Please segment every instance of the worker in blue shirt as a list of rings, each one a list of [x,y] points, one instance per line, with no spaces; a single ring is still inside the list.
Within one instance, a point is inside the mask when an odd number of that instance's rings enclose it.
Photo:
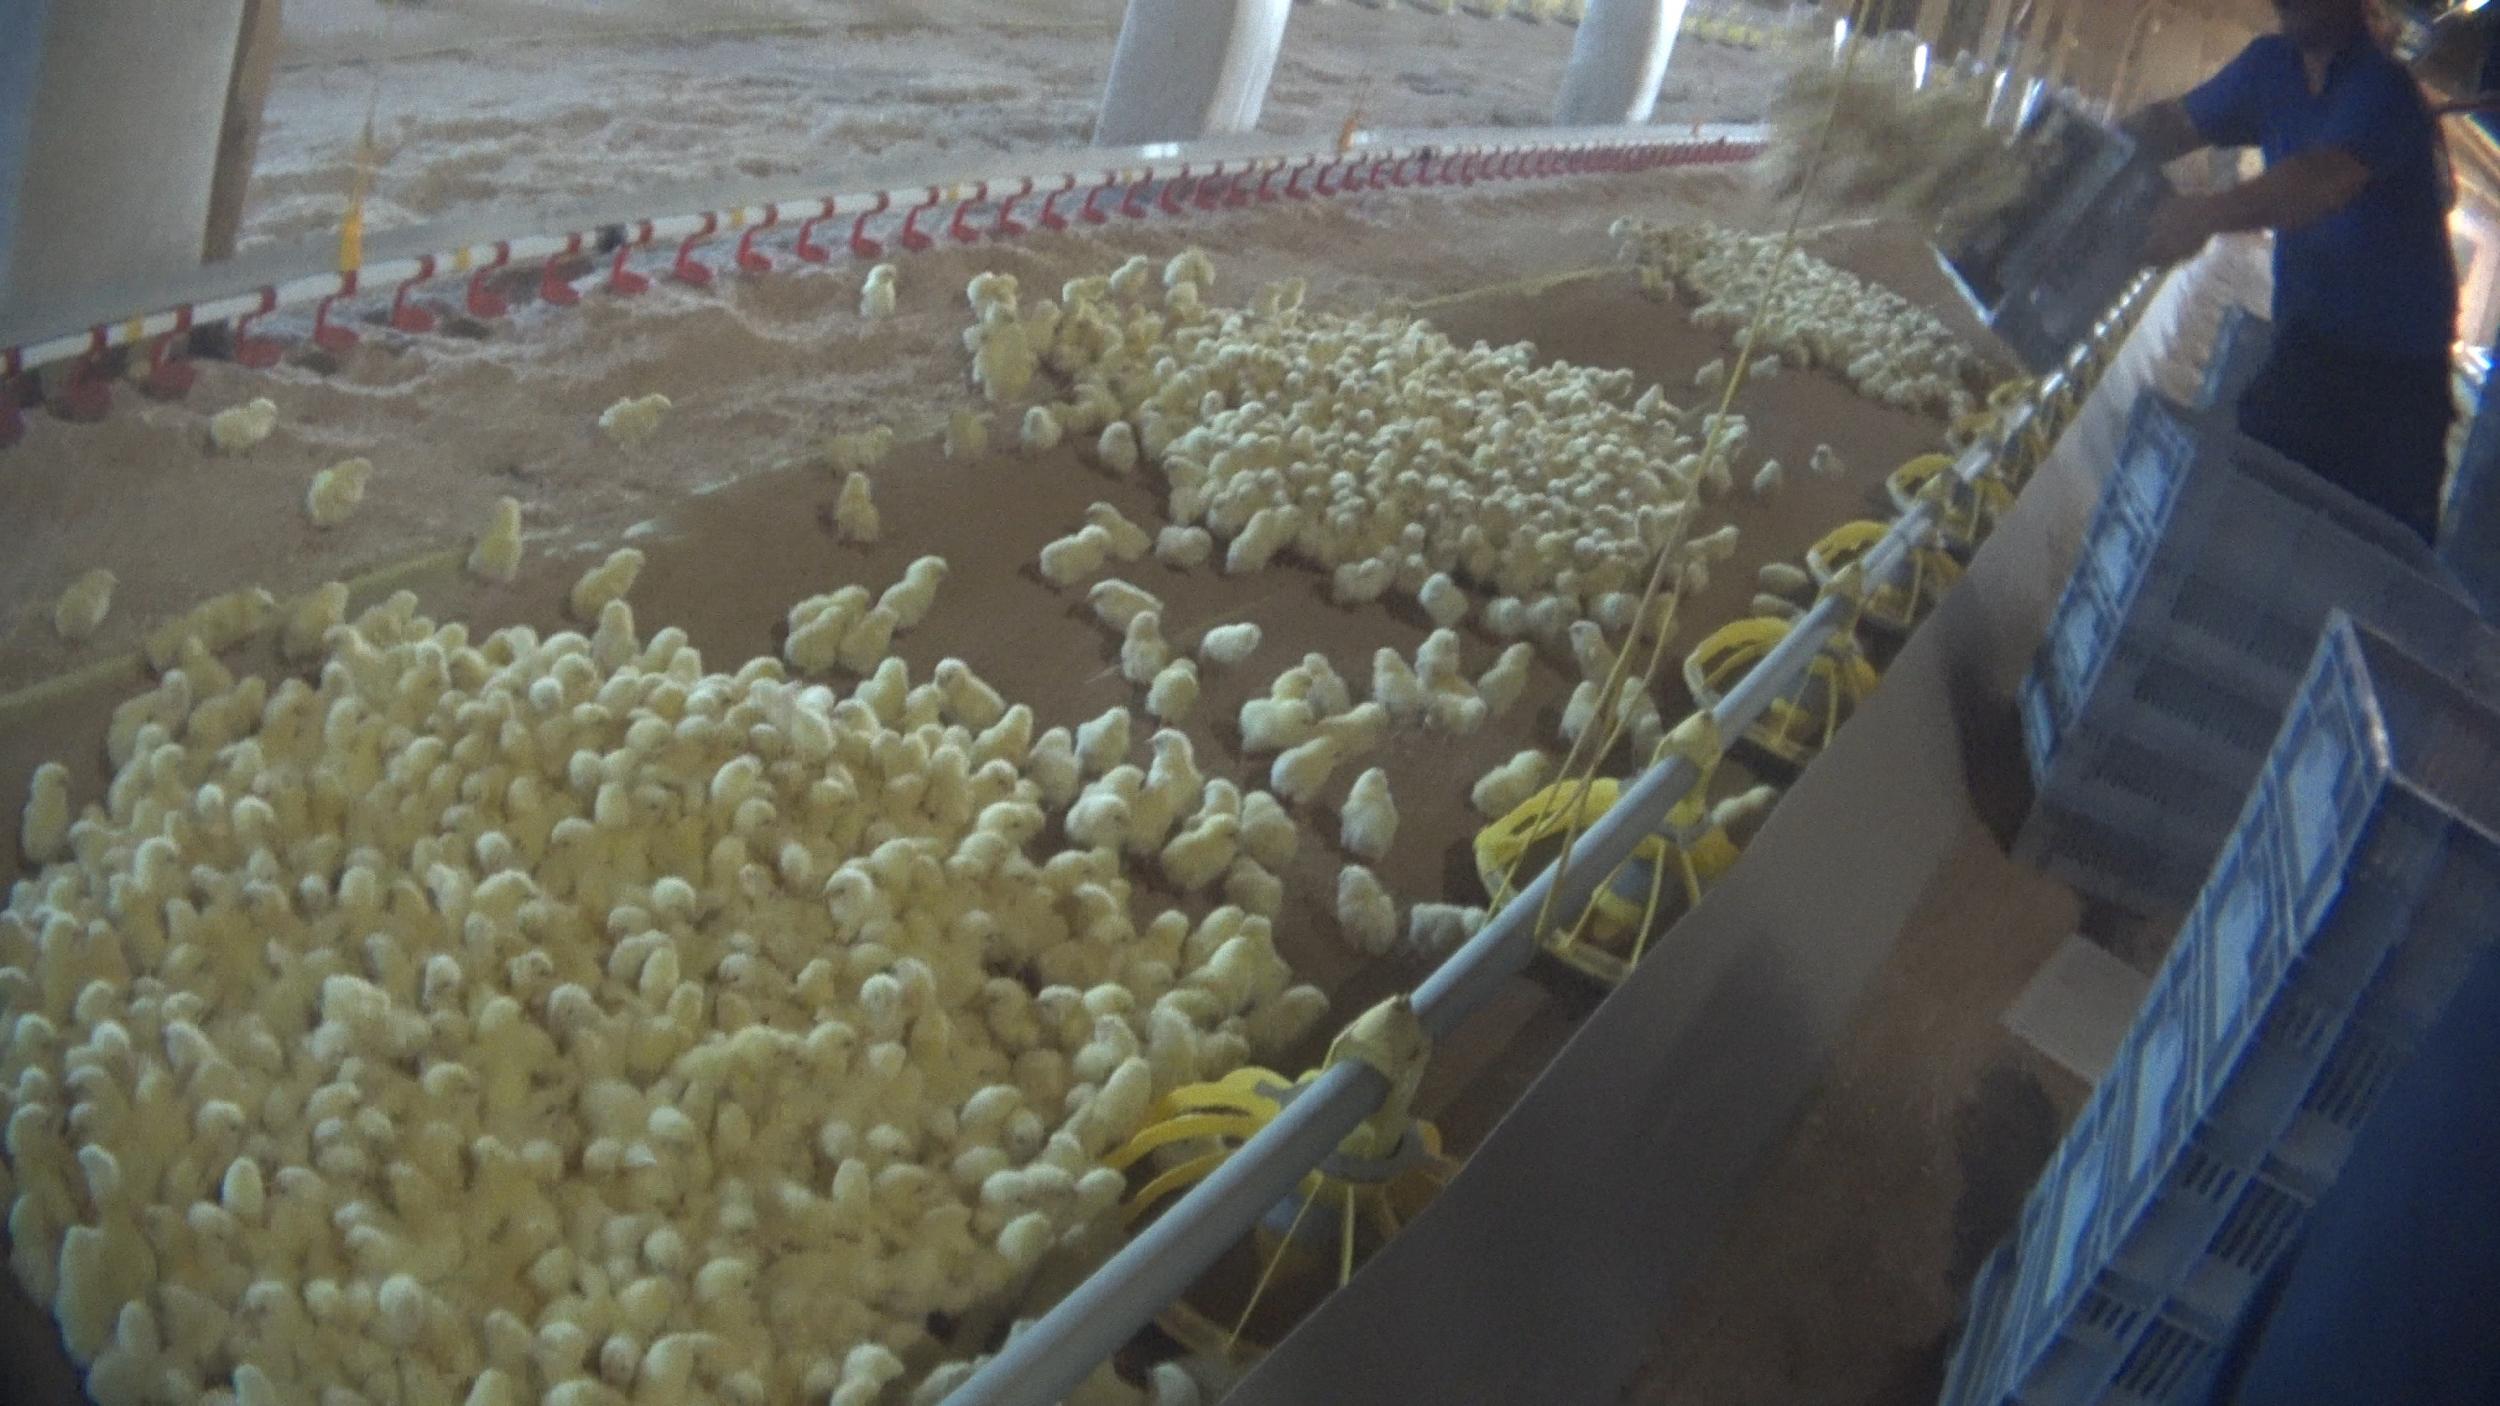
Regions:
[[[2273,230],[2275,343],[2270,358],[2238,407],[2241,430],[2393,516],[2427,541],[2435,540],[2448,431],[2454,416],[2449,359],[2458,311],[2457,278],[2447,222],[2454,195],[2437,120],[2412,75],[2375,40],[2367,24],[2368,0],[2273,0],[2281,32],[2258,38],[2206,83],[2177,100],[2148,107],[2125,124],[2146,152],[2163,162],[2208,146],[2259,146],[2267,163],[2263,175],[2215,193],[2177,195],[2155,212],[2145,250],[2148,262],[2167,263],[2192,255],[2219,233]]]

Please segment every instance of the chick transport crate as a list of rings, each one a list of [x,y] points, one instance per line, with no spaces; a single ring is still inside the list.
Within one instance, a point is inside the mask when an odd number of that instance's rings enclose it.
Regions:
[[[2223,415],[2200,415],[2150,392],[2141,397],[2033,666],[2017,691],[2035,802],[2014,851],[2090,896],[2143,914],[2173,913],[2194,895],[2231,824],[2329,612],[2343,608],[2425,658],[2447,659],[2477,628],[2472,602],[2425,545],[2389,518],[2238,432]]]
[[[2383,1094],[2435,1032],[2455,991],[2495,953],[2492,914],[2500,911],[2500,710],[2340,613],[2329,625],[2225,847],[2116,1059],[2028,1200],[2016,1231],[1974,1286],[1970,1313],[1947,1377],[1943,1406],[2147,1406],[2204,1399],[2261,1284],[2297,1247],[2310,1212],[2333,1185]]]
[[[2041,103],[2018,135],[2032,166],[2023,194],[2000,214],[1982,224],[1939,260],[1965,299],[2006,345],[2035,373],[2059,367],[2142,270],[2140,254],[2152,212],[2173,190],[2158,164],[2141,156],[2133,139],[2061,102]]]

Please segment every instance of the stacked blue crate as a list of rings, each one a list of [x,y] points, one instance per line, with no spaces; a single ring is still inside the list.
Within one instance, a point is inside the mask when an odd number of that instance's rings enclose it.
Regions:
[[[2442,657],[2475,626],[2472,604],[2424,545],[2382,514],[2237,433],[2229,424],[2148,394],[2136,405],[2119,461],[2107,482],[2040,652],[2018,698],[2037,799],[2016,851],[2093,897],[2147,914],[2175,912],[2202,884],[2329,610],[2346,608],[2424,655]]]
[[[2200,410],[2230,412],[2270,356],[2274,337],[2273,323],[2242,305],[2233,304],[2223,312],[2195,405]]]
[[[2000,1265],[1978,1286],[1943,1406],[2137,1406],[2202,1400],[2260,1286],[2297,1246],[2308,1214],[2334,1183],[2378,1101],[2478,963],[2497,961],[2492,913],[2500,912],[2500,709],[2341,614],[2332,620],[2229,838],[2115,1061],[2033,1193]]]

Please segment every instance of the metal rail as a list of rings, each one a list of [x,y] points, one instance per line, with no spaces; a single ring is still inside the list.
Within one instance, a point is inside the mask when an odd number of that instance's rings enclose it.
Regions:
[[[1039,1320],[1018,1334],[945,1400],[947,1406],[1050,1406],[1061,1399],[1167,1305],[1179,1299],[1209,1267],[1381,1105],[1389,1089],[1386,1077],[1366,1064],[1348,1060],[1327,1067],[1223,1166],[1147,1227]],[[1417,1018],[1436,1041],[1446,1036],[1528,964],[1537,949],[1535,924],[1552,892],[1555,912],[1577,912],[1702,777],[1692,760],[1675,756],[1641,775],[1573,848],[1568,868],[1551,864],[1428,977],[1412,995]],[[1719,737],[1732,744],[1798,682],[1834,636],[1850,625],[1857,606],[1839,594],[1828,594],[1710,710]],[[2031,403],[2009,419],[1995,441],[1973,444],[1956,462],[1952,474],[1964,486],[1982,476],[2040,412],[2040,403],[2072,383],[2094,345],[2076,347],[2065,367],[2043,379]],[[1905,512],[1862,560],[1869,585],[1889,579],[1937,524],[1940,502],[1924,497]],[[2141,302],[2150,280],[2140,279],[2094,330],[2095,345]]]
[[[621,292],[648,284],[626,268],[634,250],[675,251],[677,276],[708,282],[712,270],[687,266],[696,249],[715,239],[737,246],[731,269],[743,267],[758,232],[795,228],[793,252],[802,264],[967,243],[1015,237],[1033,227],[1064,228],[1307,197],[1750,160],[1762,151],[1765,129],[1748,125],[1696,124],[1602,128],[1359,132],[1349,147],[1251,137],[1117,149],[1041,153],[1007,166],[955,170],[921,164],[865,170],[854,187],[759,201],[712,191],[678,193],[689,213],[652,216],[613,204],[554,215],[559,231],[490,239],[474,229],[418,229],[374,235],[360,267],[341,271],[333,247],[299,246],[254,263],[252,276],[213,264],[152,289],[107,289],[83,296],[79,308],[17,310],[0,336],[0,375],[8,376],[203,326],[234,322],[239,329],[282,308],[314,307],[317,338],[332,316],[370,299],[398,308],[419,288],[465,285],[473,308],[500,301],[482,293],[485,280],[513,270],[542,269],[541,297],[560,304],[580,297],[576,284],[600,275]],[[821,226],[826,246],[810,242]]]

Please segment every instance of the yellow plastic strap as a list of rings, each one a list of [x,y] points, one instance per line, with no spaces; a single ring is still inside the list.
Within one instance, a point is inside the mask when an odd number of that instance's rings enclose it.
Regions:
[[[1133,1224],[1165,1197],[1180,1189],[1202,1180],[1225,1162],[1232,1154],[1233,1149],[1226,1148],[1209,1152],[1167,1169],[1150,1180],[1132,1196],[1124,1216],[1124,1223]]]
[[[1867,576],[1862,559],[1852,561],[1834,572],[1824,588],[1824,594],[1835,595],[1853,601],[1862,601],[1867,582]]]
[[[1671,729],[1661,743],[1661,750],[1665,755],[1680,757],[1692,762],[1706,779],[1724,755],[1725,743],[1713,714],[1707,710],[1700,710],[1690,715]]]
[[[1120,1147],[1105,1155],[1102,1163],[1110,1169],[1123,1171],[1152,1152],[1175,1143],[1210,1137],[1232,1136],[1247,1139],[1269,1120],[1242,1113],[1196,1113],[1150,1123]]]
[[[1350,1060],[1368,1064],[1388,1078],[1391,1090],[1381,1106],[1345,1144],[1354,1155],[1379,1158],[1393,1150],[1406,1133],[1413,1101],[1429,1061],[1433,1043],[1415,1014],[1410,996],[1401,994],[1373,1006],[1348,1025],[1332,1043],[1325,1063],[1331,1066]]]

